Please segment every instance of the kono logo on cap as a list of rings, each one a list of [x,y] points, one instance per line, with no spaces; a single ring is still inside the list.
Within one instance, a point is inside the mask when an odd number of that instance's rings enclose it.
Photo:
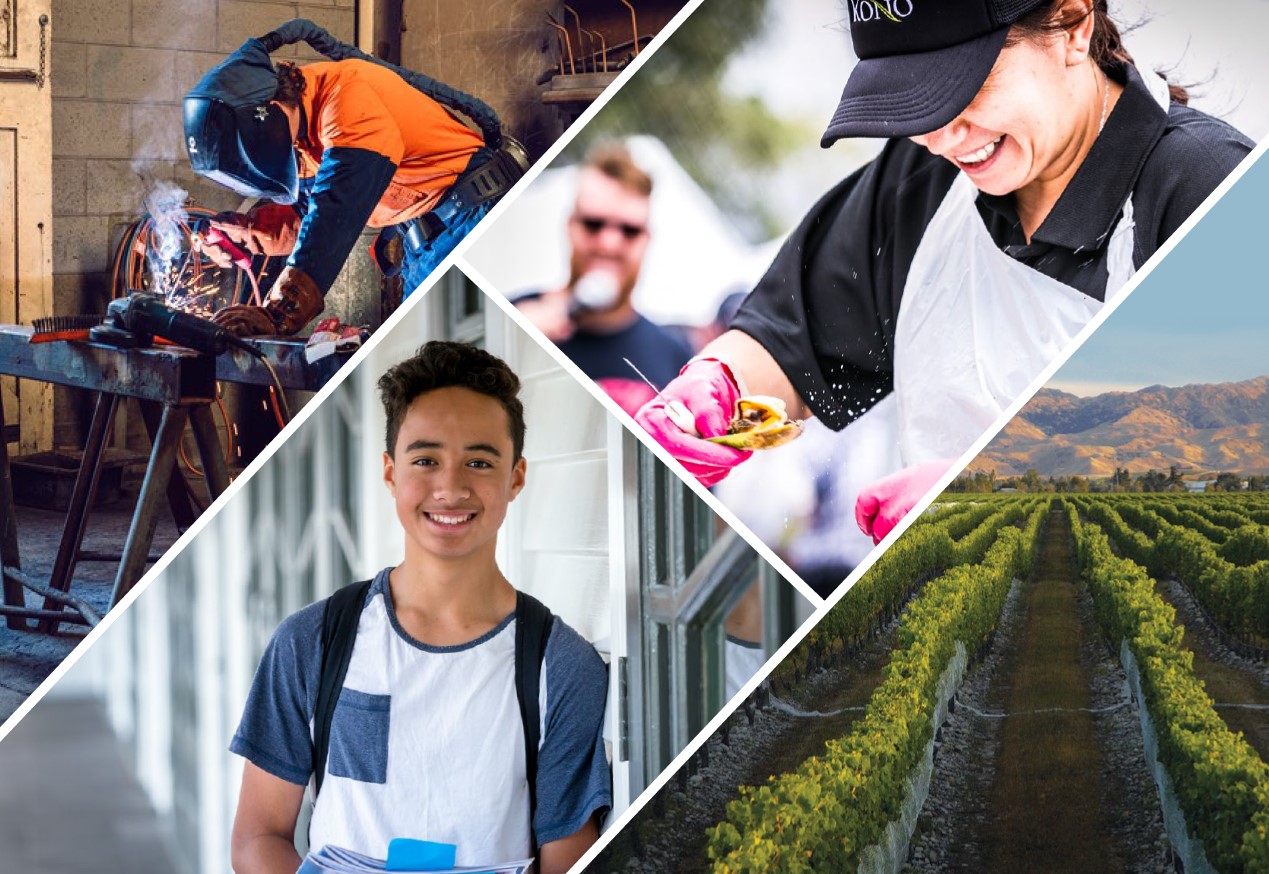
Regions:
[[[882,20],[887,20],[898,23],[912,14],[914,10],[914,0],[849,0],[851,19],[853,23],[859,23]]]
[[[987,77],[1003,47],[1011,24],[1036,8],[1050,6],[1057,0],[847,0],[852,45],[857,59],[837,109],[821,141],[824,146],[843,136],[898,137],[924,135],[945,125],[968,106]]]

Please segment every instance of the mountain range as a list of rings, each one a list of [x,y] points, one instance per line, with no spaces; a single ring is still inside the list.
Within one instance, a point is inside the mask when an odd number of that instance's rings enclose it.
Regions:
[[[1180,387],[1152,386],[1132,392],[1112,392],[1084,398],[1054,389],[1041,389],[968,467],[972,470],[994,470],[998,476],[1021,474],[1032,467],[1044,476],[1075,475],[1098,477],[1113,475],[1115,468],[1127,468],[1133,475],[1154,469],[1166,472],[1174,464],[1184,472],[1229,471],[1250,474],[1269,474],[1269,375],[1242,382],[1188,385]]]

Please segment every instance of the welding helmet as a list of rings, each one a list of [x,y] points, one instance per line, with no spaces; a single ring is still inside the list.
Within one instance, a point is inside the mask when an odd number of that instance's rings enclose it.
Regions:
[[[263,197],[286,205],[298,199],[298,176],[291,132],[286,113],[270,102],[277,90],[276,73],[263,42],[252,38],[227,59],[206,73],[184,99],[184,128],[186,148],[194,171],[247,197]]]

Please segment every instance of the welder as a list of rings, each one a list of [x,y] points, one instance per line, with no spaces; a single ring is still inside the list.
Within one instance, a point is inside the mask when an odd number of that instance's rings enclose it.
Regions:
[[[412,292],[527,168],[522,148],[502,134],[496,114],[486,104],[418,73],[383,62],[337,40],[311,22],[297,19],[258,39],[251,39],[201,79],[184,99],[185,143],[194,171],[259,202],[244,213],[222,213],[211,225],[251,255],[287,255],[286,264],[260,305],[238,304],[220,309],[213,320],[238,336],[295,334],[324,309],[324,298],[365,226],[382,229],[371,251],[386,274],[403,273],[405,293]],[[303,66],[269,60],[270,52],[303,39],[331,60]],[[232,262],[229,252],[204,240],[200,248],[224,267]],[[479,133],[464,125],[450,110],[466,114],[481,128]]]

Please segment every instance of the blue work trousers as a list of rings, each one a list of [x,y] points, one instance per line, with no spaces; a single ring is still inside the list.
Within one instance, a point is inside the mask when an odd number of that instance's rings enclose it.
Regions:
[[[406,238],[402,268],[404,284],[403,293],[406,297],[417,290],[435,269],[489,210],[492,205],[491,201],[464,211],[450,220],[442,231],[419,247],[413,247]]]

